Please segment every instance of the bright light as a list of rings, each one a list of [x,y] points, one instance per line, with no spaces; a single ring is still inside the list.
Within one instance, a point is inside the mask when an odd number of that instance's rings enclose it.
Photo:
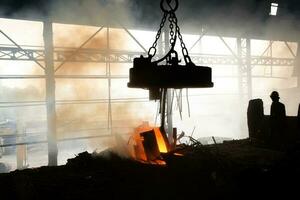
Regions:
[[[278,3],[271,3],[271,8],[270,15],[275,16],[277,15],[278,7]]]

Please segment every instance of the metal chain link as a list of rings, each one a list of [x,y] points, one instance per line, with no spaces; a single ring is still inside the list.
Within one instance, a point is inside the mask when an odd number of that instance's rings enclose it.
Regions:
[[[155,40],[153,44],[148,51],[148,56],[152,58],[153,57],[155,56],[157,49],[156,50],[157,44],[157,42],[161,35],[162,28],[163,28],[168,15],[168,13],[166,12],[164,12],[164,15],[161,21],[161,23],[159,29],[155,38]]]
[[[164,12],[163,18],[162,18],[159,29],[155,38],[155,40],[153,44],[148,51],[148,55],[150,58],[154,57],[157,51],[157,48],[156,50],[158,39],[159,39],[161,35],[162,29],[164,27],[166,20],[169,14],[168,22],[169,20],[170,24],[169,27],[170,29],[170,41],[171,46],[175,45],[175,39],[176,35],[177,35],[180,41],[180,45],[182,49],[182,53],[186,64],[192,63],[192,61],[190,57],[182,36],[180,31],[180,27],[178,25],[178,21],[175,12],[176,9],[171,9],[171,11],[168,11],[164,10],[162,5],[163,1],[161,1],[161,7]],[[178,6],[178,1],[176,1],[176,6]],[[170,2],[167,2],[169,6],[170,6]],[[174,25],[175,27],[175,33],[174,30]]]
[[[176,25],[176,30],[178,35],[179,41],[180,39],[180,44],[182,49],[182,53],[185,61],[187,64],[192,62],[187,49],[185,44],[183,40],[183,38],[180,31],[180,27],[178,26],[177,19],[176,15],[174,13],[174,19],[173,17],[174,22]]]
[[[169,19],[168,19],[170,23],[169,27],[170,29],[170,43],[172,47],[173,43],[175,43],[175,35],[174,30],[173,17],[174,13],[170,13]],[[176,27],[176,24],[175,25]]]

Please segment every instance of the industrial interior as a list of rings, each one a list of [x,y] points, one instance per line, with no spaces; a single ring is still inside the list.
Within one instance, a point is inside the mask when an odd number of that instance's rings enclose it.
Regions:
[[[9,199],[94,199],[99,192],[99,198],[117,199],[131,197],[142,199],[166,198],[171,199],[187,198],[218,199],[225,198],[242,199],[254,197],[259,193],[264,197],[277,196],[276,191],[291,195],[293,188],[292,180],[300,176],[300,50],[300,3],[295,0],[185,0],[158,0],[154,1],[138,0],[61,0],[0,1],[0,198]],[[279,113],[279,106],[283,107],[284,118],[274,117]],[[253,194],[245,195],[252,186]]]

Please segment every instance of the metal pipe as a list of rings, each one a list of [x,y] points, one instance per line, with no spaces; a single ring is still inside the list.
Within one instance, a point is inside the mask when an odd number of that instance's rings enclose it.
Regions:
[[[77,140],[91,139],[105,137],[112,137],[112,135],[98,135],[94,136],[87,136],[71,138],[66,138],[57,140],[57,142],[63,142]],[[41,141],[27,142],[23,142],[11,144],[6,144],[0,145],[0,147],[9,147],[13,146],[28,145],[45,144],[49,142],[47,140],[43,140]]]

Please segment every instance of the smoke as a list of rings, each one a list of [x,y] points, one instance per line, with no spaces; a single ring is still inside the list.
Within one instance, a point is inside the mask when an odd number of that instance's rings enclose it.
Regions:
[[[121,127],[113,131],[129,131],[128,127],[133,126],[138,123],[133,121],[137,119],[144,114],[134,114],[129,111],[133,106],[122,103],[112,105],[112,110],[110,110],[108,105],[109,99],[108,85],[109,83],[107,79],[69,79],[56,79],[57,119],[57,138],[59,139],[75,137],[112,134],[108,130],[109,112],[113,112],[114,127]],[[55,17],[61,18],[64,23],[78,21],[78,23],[100,25],[107,24],[111,19],[107,18],[108,13],[115,13],[118,19],[129,21],[128,17],[127,10],[121,5],[123,1],[107,2],[101,4],[97,1],[84,1],[75,4],[70,1],[60,1],[56,3],[51,2],[51,14],[55,22]],[[22,84],[17,84],[14,79],[10,85],[8,81],[2,81],[1,99],[1,102],[8,101],[34,101],[38,100],[43,101],[45,97],[45,84],[43,80],[33,81],[32,80],[26,81],[21,80]],[[54,24],[54,46],[62,48],[77,48],[99,29],[94,27],[59,24]],[[94,75],[105,76],[108,72],[108,68],[105,64],[93,63],[73,63],[67,62],[57,71],[57,75]],[[71,155],[63,149],[70,148],[74,152],[83,150],[83,147],[90,150],[101,149],[115,145],[117,143],[111,139],[99,138],[101,139],[92,139],[70,142],[59,143],[60,154],[59,155],[59,160],[66,158]],[[25,121],[24,126],[30,121],[40,120],[44,121],[46,116],[45,107],[24,109],[16,108],[1,109],[3,118],[11,118],[20,123],[20,121]],[[108,30],[105,28],[90,41],[83,48],[89,49],[106,50],[108,46],[106,35]],[[109,33],[110,38],[109,49],[126,49],[127,43],[123,35],[116,29],[110,28]],[[39,18],[39,13],[34,12],[31,7],[23,7],[23,10],[18,10],[10,15],[17,18]],[[21,70],[26,74],[30,74],[34,75],[41,74],[40,70],[34,67]],[[112,84],[112,95],[116,95],[116,90],[120,89],[120,85],[116,85]],[[87,21],[81,22],[81,16],[85,16]],[[80,102],[90,100],[91,104],[84,104]],[[113,69],[112,72],[118,74],[118,71],[125,71]],[[26,131],[35,127],[24,127]],[[33,37],[39,38],[43,35],[33,35]],[[55,67],[59,67],[60,63],[55,63]],[[71,9],[67,13],[65,8]],[[65,102],[71,102],[71,104],[66,104]],[[123,88],[126,88],[126,81]],[[7,72],[0,70],[5,74]],[[21,63],[13,63],[17,65]],[[124,130],[120,129],[124,126]]]
[[[120,27],[120,23],[126,27],[150,30],[157,30],[162,14],[159,8],[159,1],[133,0],[85,0],[53,1],[40,1],[35,5],[28,2],[16,7],[21,1],[15,1],[3,8],[0,14],[17,18],[38,19],[43,19],[46,14],[54,20],[54,47],[77,48],[102,26],[111,25],[109,45],[111,49],[129,49],[129,38],[115,28]],[[130,131],[126,127],[134,127],[146,119],[153,119],[156,112],[155,103],[124,103],[120,101],[112,104],[112,110],[108,108],[109,91],[108,93],[108,80],[97,79],[56,79],[58,137],[62,138],[89,135],[107,134],[108,118],[108,113],[112,111],[114,130],[116,134]],[[180,5],[177,14],[182,33],[190,33],[197,34],[207,29],[210,35],[217,35],[216,31],[223,35],[243,37],[252,36],[257,39],[266,38],[272,38],[276,40],[281,37],[294,38],[298,37],[299,28],[296,24],[298,17],[287,8],[283,11],[279,10],[281,20],[277,21],[269,17],[269,1],[250,0],[246,1],[229,0],[221,1],[214,0],[208,1],[190,0],[188,1],[179,1]],[[175,108],[174,113],[174,126],[191,134],[195,126],[194,137],[215,136],[238,138],[248,137],[244,131],[245,127],[246,105],[240,109],[241,101],[237,95],[233,97],[232,93],[237,93],[237,85],[237,80],[226,81],[219,79],[214,80],[216,87],[211,91],[199,92],[201,96],[196,97],[190,96],[191,118],[188,114],[187,102],[184,103],[183,121]],[[281,100],[285,103],[289,114],[295,115],[299,101],[299,89],[294,88],[298,85],[291,77],[292,69],[287,67],[282,70],[275,70],[276,75],[280,76],[284,75],[287,79],[273,79],[263,80],[256,78],[253,82],[254,98],[264,98],[266,115],[270,104],[269,94],[273,90],[278,90],[282,96]],[[45,86],[43,81],[31,81],[26,88],[14,88],[10,90],[2,86],[1,101],[8,101],[12,100],[21,101],[36,98],[40,100],[45,96]],[[76,63],[68,62],[57,71],[57,75],[100,75],[105,76],[107,72],[107,65],[97,63]],[[118,99],[139,96],[147,96],[144,91],[126,89],[127,80],[118,81],[113,79],[111,87],[111,98]],[[82,48],[105,50],[108,46],[105,28]],[[104,146],[112,146],[120,141],[99,139],[87,140],[88,146],[92,148]],[[273,53],[284,57],[289,54],[289,50],[283,45],[274,46]],[[116,75],[123,72],[122,67],[129,69],[129,65],[124,66],[112,64],[111,69]],[[253,75],[262,75],[267,69],[262,70],[259,66],[253,66]],[[82,100],[91,100],[96,99],[98,103],[82,104]],[[31,74],[41,74],[40,69],[29,70]],[[213,66],[213,75],[218,73],[218,66]],[[30,116],[36,115],[36,110],[32,110]],[[230,85],[230,89],[225,91],[226,84]],[[41,114],[45,115],[45,110],[41,109]],[[230,82],[236,81],[234,87]],[[220,95],[212,95],[213,91]],[[55,63],[56,68],[61,63]],[[23,112],[24,116],[30,112]],[[65,25],[74,23],[78,25]],[[74,142],[69,144],[74,147]],[[94,26],[82,26],[86,24]],[[296,47],[292,48],[296,53]],[[69,101],[73,104],[65,104]],[[184,39],[188,37],[184,34]]]
[[[207,2],[195,1],[189,1],[181,2],[181,6],[178,11],[179,24],[183,33],[202,33],[204,29],[208,35],[238,37],[256,39],[261,43],[267,38],[275,41],[267,56],[271,56],[271,50],[274,58],[294,58],[292,54],[283,41],[282,43],[276,40],[289,41],[289,45],[295,55],[297,51],[297,43],[292,43],[299,41],[298,37],[300,28],[298,24],[299,14],[295,10],[300,7],[297,2],[283,1],[279,2],[278,16],[274,17],[269,16],[271,1],[238,1],[230,0],[226,1],[211,1]],[[227,95],[221,95],[218,97],[211,97],[211,102],[206,104],[209,108],[206,117],[200,114],[194,113],[197,117],[191,119],[199,119],[184,124],[195,124],[197,128],[194,134],[198,136],[214,135],[221,136],[227,136],[235,138],[242,138],[248,136],[242,130],[247,131],[245,120],[247,103],[241,103],[241,99],[228,97]],[[281,95],[281,100],[286,106],[288,115],[295,116],[300,102],[299,89],[299,80],[293,75],[294,67],[282,66],[273,66],[273,68],[262,66],[252,66],[252,75],[257,77],[260,76],[266,76],[266,78],[253,78],[252,86],[253,92],[253,98],[260,98],[264,100],[265,114],[269,115],[269,109],[271,102],[269,96],[272,90],[277,90]],[[257,45],[253,45],[254,41],[252,39],[252,56],[260,56],[268,45],[260,49],[258,54]],[[214,81],[216,87],[226,83],[217,78]],[[194,127],[190,125],[187,131],[191,133]],[[213,67],[213,74],[219,71],[217,68]],[[200,104],[190,102],[201,109]],[[221,88],[215,93],[223,93]],[[280,77],[282,78],[269,78],[268,76]],[[214,44],[214,49],[219,47]],[[230,46],[235,51],[236,47]],[[215,106],[210,106],[213,101]],[[229,107],[231,111],[226,111]],[[206,110],[204,105],[202,109]],[[292,8],[294,4],[295,9]]]

